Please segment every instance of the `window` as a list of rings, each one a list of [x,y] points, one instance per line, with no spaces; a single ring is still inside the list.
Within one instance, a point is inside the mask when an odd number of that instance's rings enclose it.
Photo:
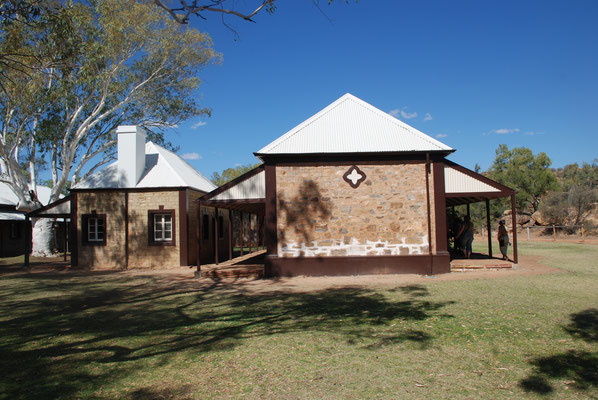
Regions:
[[[87,245],[91,245],[104,246],[106,243],[106,218],[105,214],[99,214],[95,213],[89,214],[84,214],[82,217],[82,235],[83,243]]]
[[[175,245],[175,214],[174,210],[168,210],[160,209],[158,210],[152,210],[148,211],[149,245]]]
[[[172,240],[172,216],[169,214],[154,214],[154,241],[168,241]]]

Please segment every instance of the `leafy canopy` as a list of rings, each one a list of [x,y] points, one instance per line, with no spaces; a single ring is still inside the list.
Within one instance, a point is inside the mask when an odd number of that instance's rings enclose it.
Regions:
[[[220,186],[232,180],[253,169],[260,165],[260,162],[255,164],[251,164],[241,165],[234,168],[227,168],[220,174],[214,171],[210,179],[215,185]]]
[[[116,145],[115,127],[121,124],[140,124],[150,131],[150,139],[164,145],[163,131],[190,117],[210,113],[197,104],[195,94],[200,82],[197,73],[204,67],[219,58],[212,48],[211,37],[190,27],[177,24],[162,10],[147,1],[123,0],[95,0],[75,2],[54,0],[39,0],[44,4],[52,4],[52,7],[39,7],[40,14],[35,21],[55,23],[29,23],[16,17],[1,26],[0,51],[2,55],[10,55],[13,68],[3,70],[4,74],[0,78],[4,93],[0,100],[0,124],[2,128],[0,140],[1,178],[17,191],[22,202],[27,200],[27,180],[36,174],[25,175],[21,168],[28,163],[30,171],[40,167],[39,159],[46,159],[52,174],[52,201],[72,181],[83,177],[115,158]]]
[[[541,197],[549,191],[558,189],[558,184],[554,172],[550,170],[551,160],[544,152],[534,155],[530,149],[525,147],[514,148],[510,150],[507,145],[503,144],[496,149],[496,157],[492,165],[488,171],[488,176],[493,179],[516,190],[516,200],[518,209],[536,211],[540,202]]]

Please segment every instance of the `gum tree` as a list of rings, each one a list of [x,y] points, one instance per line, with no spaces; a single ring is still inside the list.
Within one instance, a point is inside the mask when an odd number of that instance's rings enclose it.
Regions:
[[[194,95],[200,83],[197,73],[201,68],[218,59],[209,36],[187,26],[182,26],[153,4],[131,0],[96,0],[88,2],[52,2],[52,8],[43,9],[39,18],[43,23],[30,24],[16,17],[2,22],[0,42],[1,55],[11,54],[14,60],[10,68],[5,68],[0,78],[3,93],[0,100],[0,180],[8,184],[19,199],[19,210],[32,210],[40,205],[31,189],[35,190],[36,174],[41,168],[50,168],[52,190],[50,201],[56,201],[64,189],[115,158],[116,140],[114,129],[118,124],[138,124],[148,128],[152,140],[164,144],[163,130],[189,117],[210,113],[195,102]],[[34,254],[42,255],[50,253],[51,221],[41,219],[34,223]]]
[[[537,211],[541,198],[550,190],[558,189],[558,184],[554,172],[550,170],[551,160],[543,151],[535,156],[529,148],[523,147],[509,149],[507,145],[503,144],[497,148],[495,160],[488,171],[488,176],[493,179],[516,190],[517,191],[516,198],[518,209]]]

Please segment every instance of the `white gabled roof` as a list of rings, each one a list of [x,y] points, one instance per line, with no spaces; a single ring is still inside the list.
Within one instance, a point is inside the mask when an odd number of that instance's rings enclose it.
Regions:
[[[298,154],[346,153],[411,152],[442,151],[451,152],[455,150],[444,144],[356,97],[348,93],[343,96],[310,118],[260,150],[255,155]]]
[[[216,186],[179,156],[172,152],[151,142],[147,142],[145,146],[145,168],[138,183],[133,188],[188,187],[192,188],[205,192],[209,192],[217,188]],[[118,162],[116,162],[75,185],[73,189],[123,188],[125,187],[124,181],[119,177],[118,166]]]
[[[445,166],[444,172],[445,178],[445,193],[474,193],[497,192],[502,192],[499,188],[490,185],[486,183],[449,166]]]
[[[262,171],[248,178],[225,190],[210,199],[211,200],[240,200],[265,199],[265,173],[262,169]]]
[[[18,202],[18,197],[14,193],[8,184],[0,182],[0,205],[11,205],[16,206]],[[37,185],[36,188],[36,195],[38,199],[42,205],[47,205],[49,201],[51,193],[51,188],[45,186]],[[31,185],[28,186],[32,189]],[[61,194],[59,197],[63,197]]]

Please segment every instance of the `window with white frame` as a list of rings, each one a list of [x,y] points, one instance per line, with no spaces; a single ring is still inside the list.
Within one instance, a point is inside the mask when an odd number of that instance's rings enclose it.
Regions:
[[[82,219],[83,225],[83,243],[90,245],[106,245],[106,218],[105,214],[99,214],[93,213],[91,214],[85,214]]]
[[[175,210],[164,210],[161,206],[159,210],[148,210],[148,233],[149,245],[175,245]]]
[[[172,221],[172,216],[169,212],[168,214],[154,214],[154,241],[172,241],[173,236]]]

